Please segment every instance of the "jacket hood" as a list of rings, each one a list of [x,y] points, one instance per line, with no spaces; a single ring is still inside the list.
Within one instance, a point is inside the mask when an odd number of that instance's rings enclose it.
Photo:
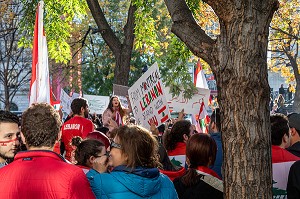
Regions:
[[[209,134],[213,139],[217,140],[221,140],[221,132],[217,132],[215,133],[209,133]]]
[[[127,168],[126,166],[117,166],[119,167],[115,167],[111,173],[118,181],[126,187],[132,192],[142,197],[149,197],[155,194],[160,191],[161,187],[160,174],[159,170],[156,168],[150,168],[138,167],[131,171],[131,168]],[[124,171],[125,173],[127,175],[124,175]]]

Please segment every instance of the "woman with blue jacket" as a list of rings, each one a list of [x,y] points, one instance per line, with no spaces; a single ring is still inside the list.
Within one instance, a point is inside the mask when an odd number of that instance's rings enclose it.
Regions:
[[[95,160],[95,167],[87,173],[90,184],[94,193],[98,199],[115,198],[129,198],[133,199],[144,198],[154,198],[172,199],[178,198],[173,184],[168,177],[160,173],[158,169],[159,164],[157,152],[158,148],[158,144],[155,138],[144,128],[137,126],[122,126],[117,129],[116,135],[111,145],[109,161],[106,156],[102,156]],[[110,173],[105,173],[109,164],[113,168]]]

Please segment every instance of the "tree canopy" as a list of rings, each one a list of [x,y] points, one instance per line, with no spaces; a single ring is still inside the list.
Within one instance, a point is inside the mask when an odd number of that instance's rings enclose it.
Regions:
[[[286,78],[286,82],[294,84],[296,83],[296,91],[295,96],[294,111],[300,112],[299,104],[300,106],[300,80],[299,69],[300,63],[299,52],[300,30],[299,32],[300,22],[300,2],[296,0],[280,0],[280,7],[275,13],[271,25],[269,41],[269,51],[271,52],[271,56],[268,63],[270,70],[276,72],[280,72],[282,76]]]

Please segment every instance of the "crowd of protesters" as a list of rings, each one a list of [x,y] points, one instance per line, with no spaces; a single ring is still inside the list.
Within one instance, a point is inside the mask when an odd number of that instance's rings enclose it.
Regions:
[[[291,112],[293,112],[292,109],[293,108],[288,108],[286,107],[292,104],[293,96],[294,91],[295,93],[295,88],[290,83],[286,89],[282,86],[284,85],[282,83],[278,91],[278,95],[276,96],[275,94],[271,93],[270,101],[269,103],[270,109],[270,113],[272,114],[277,113],[281,113],[285,115],[287,115]]]
[[[57,111],[51,106],[45,103],[32,104],[23,114],[20,122],[18,117],[7,111],[0,111],[0,188],[1,198],[129,198],[178,198],[183,199],[204,198],[223,198],[222,165],[223,157],[221,135],[221,122],[220,111],[217,107],[212,113],[208,129],[209,133],[198,133],[190,121],[184,120],[183,111],[179,114],[178,119],[166,125],[161,125],[157,129],[153,123],[149,130],[135,124],[135,119],[130,116],[131,107],[124,108],[117,97],[113,95],[107,109],[101,117],[89,114],[88,103],[84,98],[77,98],[72,101],[71,106],[72,112],[64,122]],[[271,127],[273,178],[273,195],[291,198],[300,198],[300,114],[293,113],[286,116],[279,113],[270,115]]]

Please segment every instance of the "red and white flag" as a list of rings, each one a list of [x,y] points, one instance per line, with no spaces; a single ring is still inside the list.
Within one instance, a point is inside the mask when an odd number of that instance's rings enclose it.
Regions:
[[[30,84],[30,88],[29,105],[33,103],[42,102],[51,103],[50,98],[50,82],[49,75],[48,58],[48,54],[46,37],[44,32],[43,23],[43,11],[44,1],[39,1],[36,13],[36,18],[34,30],[33,54],[32,57],[32,75]]]
[[[199,88],[203,88],[208,89],[208,85],[203,71],[202,68],[202,64],[201,66],[200,58],[197,63],[197,67],[195,68],[194,81],[194,85]]]
[[[208,86],[204,73],[202,69],[202,65],[201,64],[200,59],[198,59],[197,66],[195,69],[194,78],[194,83],[196,87],[200,88],[209,89]],[[198,117],[201,123],[200,125],[202,128],[202,132],[207,133],[208,133],[207,124],[209,117],[205,106],[204,101],[202,101],[199,112]]]

